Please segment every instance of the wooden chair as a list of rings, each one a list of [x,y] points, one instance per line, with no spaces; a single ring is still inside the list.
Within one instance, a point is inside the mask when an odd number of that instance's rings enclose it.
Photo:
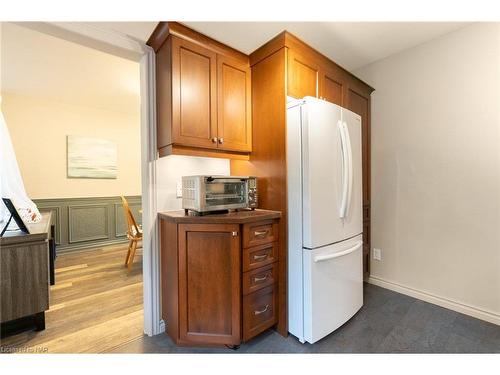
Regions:
[[[132,266],[136,250],[138,246],[138,242],[142,240],[142,228],[137,224],[135,219],[131,211],[127,201],[124,196],[121,196],[122,203],[128,227],[127,232],[127,238],[129,239],[129,243],[128,250],[125,262],[125,267],[128,267],[129,272]]]

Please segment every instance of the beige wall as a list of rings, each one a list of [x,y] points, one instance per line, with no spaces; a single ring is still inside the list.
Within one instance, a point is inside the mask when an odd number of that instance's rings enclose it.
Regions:
[[[140,152],[140,116],[137,110],[135,114],[69,104],[57,101],[17,94],[2,93],[2,108],[12,140],[27,193],[32,199],[47,198],[87,197],[126,195],[141,195]],[[118,179],[67,179],[66,150],[66,135],[79,135],[103,138],[115,141],[118,147]]]
[[[2,108],[12,139],[18,162],[27,192],[31,199],[128,195],[141,195],[140,146],[140,70],[138,62],[128,60],[11,23],[3,23],[0,36],[1,48],[1,92],[3,99]],[[67,179],[66,138],[68,134],[104,138],[116,141],[118,148],[118,178],[109,180],[99,179]]]
[[[374,281],[393,288],[412,291],[444,305],[448,302],[456,309],[500,323],[500,229],[499,225],[500,175],[500,59],[499,26],[495,24],[475,24],[360,69],[355,73],[375,87],[372,104],[372,248],[382,249],[382,261],[371,261],[371,273]]]

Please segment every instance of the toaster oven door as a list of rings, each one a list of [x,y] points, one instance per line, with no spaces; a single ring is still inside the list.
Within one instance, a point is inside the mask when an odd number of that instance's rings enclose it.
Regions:
[[[204,211],[211,211],[229,209],[242,208],[247,207],[247,181],[238,179],[221,179],[214,178],[205,180],[205,188]]]

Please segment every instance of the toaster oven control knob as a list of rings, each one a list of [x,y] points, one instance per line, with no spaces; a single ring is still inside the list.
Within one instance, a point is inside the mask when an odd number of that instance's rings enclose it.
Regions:
[[[249,206],[254,207],[257,205],[257,193],[256,188],[249,188],[248,195]]]

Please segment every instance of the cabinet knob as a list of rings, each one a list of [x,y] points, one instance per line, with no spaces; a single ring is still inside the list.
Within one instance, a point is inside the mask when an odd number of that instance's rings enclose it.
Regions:
[[[213,137],[212,140],[213,143],[217,143],[217,137]]]
[[[222,144],[223,144],[224,139],[222,138],[223,137],[219,138],[219,143]]]
[[[237,231],[233,231],[232,234],[233,237],[237,237],[238,236],[238,232]]]

